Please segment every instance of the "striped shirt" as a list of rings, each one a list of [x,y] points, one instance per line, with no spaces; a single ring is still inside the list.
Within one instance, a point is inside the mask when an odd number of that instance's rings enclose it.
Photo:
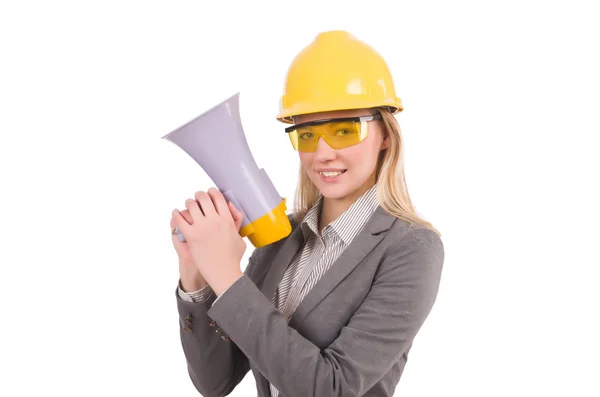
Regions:
[[[272,303],[285,317],[289,321],[295,310],[307,294],[349,245],[364,226],[366,222],[379,205],[376,192],[377,185],[374,185],[350,206],[346,211],[330,224],[323,228],[322,234],[318,232],[318,223],[323,199],[322,195],[315,204],[307,213],[300,226],[305,239],[305,245],[287,269],[275,293]],[[186,293],[179,287],[179,294],[183,300],[193,302],[202,301],[208,299],[212,291],[209,285],[202,289],[191,293]],[[271,383],[270,390],[273,397],[278,397],[279,392]]]

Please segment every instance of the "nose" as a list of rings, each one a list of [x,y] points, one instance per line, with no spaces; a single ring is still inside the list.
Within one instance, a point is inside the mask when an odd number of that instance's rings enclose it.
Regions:
[[[319,139],[317,143],[317,147],[315,153],[315,157],[320,160],[323,161],[329,160],[335,158],[336,153],[335,149],[331,148],[328,144],[323,137],[319,137]]]

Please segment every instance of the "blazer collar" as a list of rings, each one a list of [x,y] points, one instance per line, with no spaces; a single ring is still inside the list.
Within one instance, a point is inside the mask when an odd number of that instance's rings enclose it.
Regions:
[[[382,207],[378,206],[354,240],[331,266],[332,271],[327,271],[306,296],[294,312],[289,323],[291,327],[296,328],[311,310],[332,290],[370,253],[385,236],[384,232],[390,229],[396,218],[385,211]],[[297,253],[303,247],[304,237],[300,226],[296,224],[293,230],[280,248],[276,255],[261,287],[263,294],[272,302],[276,290],[287,268]]]

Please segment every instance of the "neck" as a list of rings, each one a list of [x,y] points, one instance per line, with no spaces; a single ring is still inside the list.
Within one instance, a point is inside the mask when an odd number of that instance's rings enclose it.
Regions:
[[[324,227],[336,220],[341,215],[362,195],[370,189],[374,185],[375,181],[369,181],[358,189],[346,196],[334,199],[323,197],[321,213],[319,219],[319,233],[321,233]]]

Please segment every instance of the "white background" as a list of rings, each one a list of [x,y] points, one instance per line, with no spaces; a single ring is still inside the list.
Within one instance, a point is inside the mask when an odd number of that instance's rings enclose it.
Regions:
[[[280,123],[275,120],[286,71],[293,57],[322,30],[345,29],[375,47],[388,62],[406,109],[398,116],[406,143],[406,168],[409,191],[417,209],[441,231],[446,250],[444,275],[437,303],[416,341],[396,396],[598,396],[599,348],[598,236],[600,97],[599,25],[593,1],[420,1],[407,2],[290,1],[270,2],[193,1],[3,2],[0,8],[0,170],[1,174],[0,305],[0,396],[198,396],[189,379],[179,339],[175,294],[178,271],[169,228],[170,213],[198,190],[207,190],[213,183],[183,151],[160,137],[239,90],[241,113],[249,145],[260,167],[264,167],[282,196],[293,198],[298,162]],[[254,378],[249,373],[231,396],[255,396]]]

